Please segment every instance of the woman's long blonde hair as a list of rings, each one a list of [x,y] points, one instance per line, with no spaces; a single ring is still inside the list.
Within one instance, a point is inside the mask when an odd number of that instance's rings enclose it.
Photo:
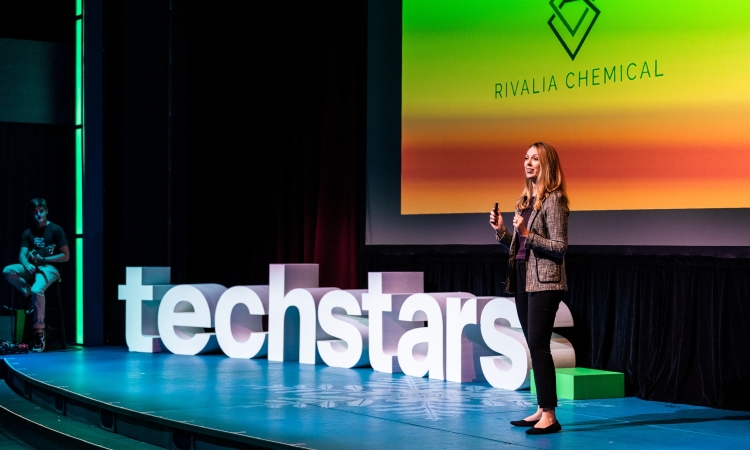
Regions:
[[[566,209],[569,207],[569,201],[566,193],[564,176],[557,152],[551,145],[545,142],[537,142],[529,146],[537,150],[540,163],[540,170],[536,184],[536,193],[532,194],[532,182],[527,177],[524,189],[516,204],[516,209],[520,211],[527,209],[530,205],[530,200],[532,196],[536,196],[535,202],[533,206],[533,210],[540,210],[543,202],[553,191],[559,191],[561,195],[561,201]]]

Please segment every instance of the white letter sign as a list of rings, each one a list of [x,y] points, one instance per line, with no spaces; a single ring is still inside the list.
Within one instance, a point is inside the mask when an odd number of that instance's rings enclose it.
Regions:
[[[388,272],[368,273],[368,290],[341,290],[334,287],[320,288],[318,264],[271,264],[269,268],[269,285],[225,287],[217,284],[169,285],[170,271],[169,267],[129,267],[126,271],[126,283],[119,286],[119,299],[126,301],[126,339],[130,351],[157,352],[165,350],[185,356],[221,350],[229,357],[245,359],[263,357],[275,362],[296,361],[303,364],[321,364],[341,368],[370,367],[375,371],[459,382],[486,381],[494,387],[512,390],[529,387],[531,363],[529,349],[521,329],[514,298],[476,297],[466,292],[424,293],[424,275],[420,272]],[[562,336],[552,333],[550,348],[555,367],[575,367],[575,353],[571,344]],[[554,324],[556,328],[573,326],[572,314],[564,303],[560,303]]]

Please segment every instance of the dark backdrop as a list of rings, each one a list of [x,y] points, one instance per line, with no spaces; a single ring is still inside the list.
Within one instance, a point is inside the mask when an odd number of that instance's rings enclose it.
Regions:
[[[148,0],[112,0],[104,3],[105,93],[105,288],[106,342],[124,344],[124,302],[117,301],[117,285],[124,283],[125,266],[171,266],[173,283],[268,284],[268,263],[320,263],[321,285],[356,288],[360,214],[358,200],[363,199],[366,55],[366,2],[254,2],[250,3],[214,2],[207,8],[182,0]]]

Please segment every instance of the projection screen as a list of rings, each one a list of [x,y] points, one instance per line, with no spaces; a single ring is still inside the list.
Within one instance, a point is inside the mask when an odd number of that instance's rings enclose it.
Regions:
[[[747,246],[750,215],[750,88],[750,4],[742,2],[571,0],[462,1],[408,0],[389,2],[370,1],[369,21],[368,76],[367,244],[477,244],[493,242],[486,214],[496,201],[502,211],[512,211],[523,184],[523,155],[531,142],[549,141],[560,153],[571,203],[570,244],[577,245]]]

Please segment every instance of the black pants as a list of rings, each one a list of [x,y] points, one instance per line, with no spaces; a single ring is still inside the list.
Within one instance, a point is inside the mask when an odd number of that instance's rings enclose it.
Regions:
[[[553,408],[557,406],[555,369],[550,349],[550,342],[556,314],[564,292],[558,290],[527,293],[525,289],[526,285],[526,263],[522,260],[516,260],[516,289],[515,296],[517,312],[521,323],[523,332],[530,350],[539,407],[544,408]]]

